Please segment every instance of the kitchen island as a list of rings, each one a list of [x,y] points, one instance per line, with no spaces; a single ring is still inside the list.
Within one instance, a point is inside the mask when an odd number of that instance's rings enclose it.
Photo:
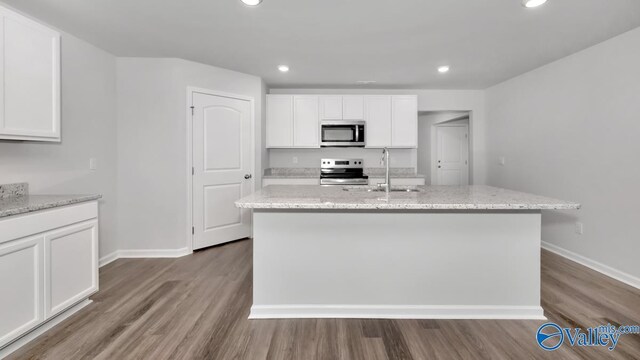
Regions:
[[[441,318],[544,319],[540,301],[540,268],[541,210],[578,210],[580,204],[487,186],[427,186],[391,189],[396,191],[386,192],[364,186],[269,186],[236,202],[237,207],[253,209],[254,262],[252,318]]]

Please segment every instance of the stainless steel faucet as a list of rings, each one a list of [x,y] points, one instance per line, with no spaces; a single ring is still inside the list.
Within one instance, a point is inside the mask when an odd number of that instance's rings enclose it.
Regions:
[[[390,154],[389,149],[385,147],[383,150],[383,155],[381,160],[385,163],[386,170],[385,177],[385,183],[380,183],[379,182],[378,187],[384,187],[386,192],[389,193],[391,188],[390,177],[389,169],[390,167]]]

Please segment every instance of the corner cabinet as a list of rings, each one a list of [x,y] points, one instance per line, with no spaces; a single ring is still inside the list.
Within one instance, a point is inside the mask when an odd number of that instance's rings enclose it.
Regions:
[[[0,358],[4,347],[86,299],[98,290],[98,212],[97,201],[89,202],[20,215],[12,216],[0,219],[0,315]]]
[[[60,141],[60,34],[51,29],[13,11],[0,6],[0,140]]]

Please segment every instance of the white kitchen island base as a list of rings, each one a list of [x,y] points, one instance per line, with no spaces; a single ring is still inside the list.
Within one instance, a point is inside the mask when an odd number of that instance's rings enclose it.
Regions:
[[[545,319],[540,303],[540,264],[541,210],[409,210],[405,211],[365,210],[254,209],[254,233],[253,304],[249,318],[346,318]]]

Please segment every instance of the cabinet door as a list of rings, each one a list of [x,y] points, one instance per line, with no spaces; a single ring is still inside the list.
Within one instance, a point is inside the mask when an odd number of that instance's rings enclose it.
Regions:
[[[289,95],[267,95],[266,142],[266,146],[270,148],[277,147],[293,147],[293,96]]]
[[[98,220],[90,220],[85,222],[65,227],[46,234],[44,238],[45,250],[45,297],[44,301],[45,315],[47,319],[57,314],[89,296],[98,290]]]
[[[0,7],[0,77],[0,123],[0,139],[48,141],[60,141],[60,34],[21,15]]]
[[[364,96],[353,95],[355,96],[343,96],[343,119],[348,120],[364,120]]]
[[[392,96],[392,147],[414,148],[417,147],[417,119],[418,115],[417,98],[416,96],[409,95],[407,96]]]
[[[318,96],[294,96],[294,147],[304,147],[319,148],[319,101]]]
[[[366,136],[366,147],[371,148],[378,148],[391,146],[391,134],[392,128],[391,124],[392,114],[391,96],[379,96],[365,96],[364,100],[365,106]]]
[[[320,114],[322,120],[343,120],[343,109],[342,96],[320,96]]]
[[[43,293],[43,236],[37,236],[8,242],[0,245],[0,294],[0,348],[35,327],[44,320]]]

